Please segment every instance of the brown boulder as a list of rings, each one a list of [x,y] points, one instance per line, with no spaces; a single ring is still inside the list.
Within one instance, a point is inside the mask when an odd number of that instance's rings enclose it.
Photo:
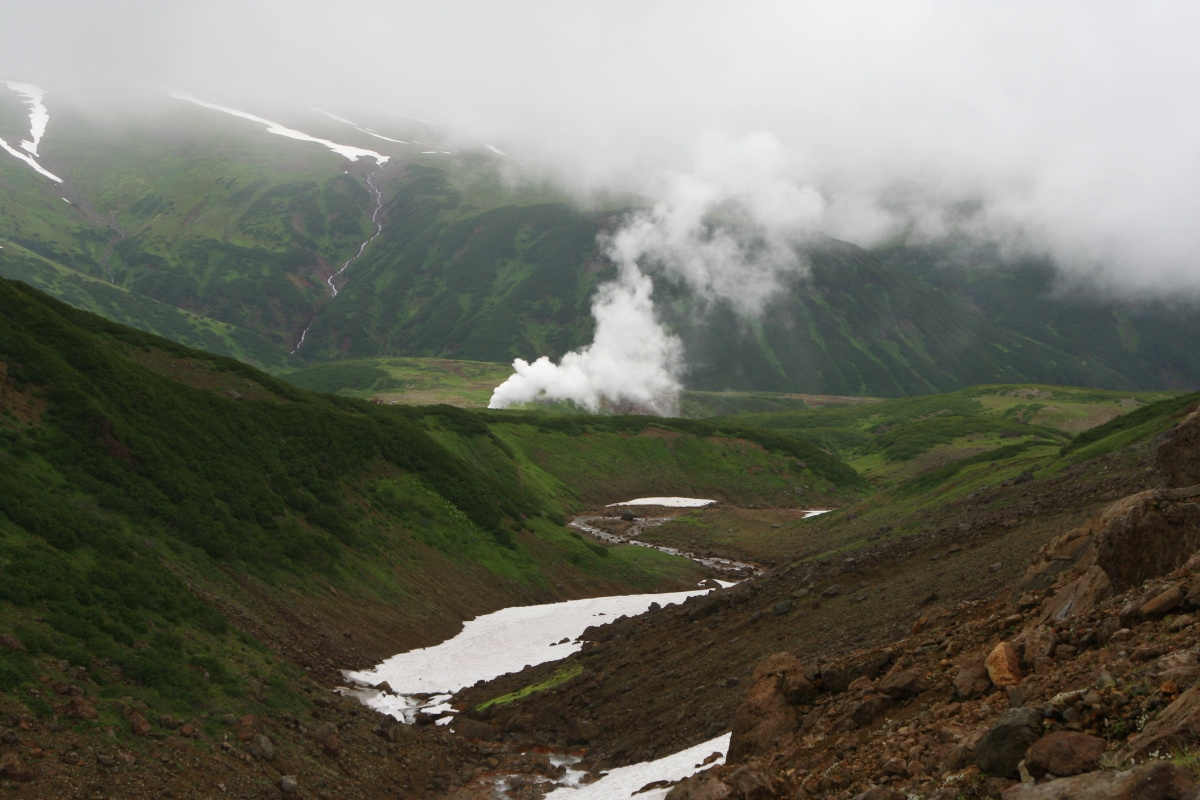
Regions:
[[[134,714],[130,719],[132,733],[136,736],[147,736],[152,730],[152,726],[144,717],[139,714]]]
[[[1013,641],[1014,647],[1020,647],[1023,652],[1023,660],[1026,665],[1033,666],[1039,658],[1051,657],[1059,643],[1058,637],[1048,625],[1040,624],[1026,630]]]
[[[782,691],[790,703],[799,705],[810,702],[817,697],[818,689],[807,679],[804,665],[794,656],[787,652],[780,652],[766,658],[757,665],[751,679],[756,682],[770,676],[776,676]]]
[[[1003,791],[1002,800],[1184,800],[1194,783],[1186,771],[1168,762],[1154,761],[1123,772],[1101,770],[1053,780],[1038,784],[1019,784]]]
[[[1200,546],[1200,504],[1175,499],[1179,491],[1157,490],[1133,495],[1121,506],[1123,513],[1114,515],[1107,526],[1097,535],[1095,543],[1095,563],[1105,570],[1114,588],[1120,592],[1144,581],[1170,572],[1183,564]]]
[[[884,677],[880,682],[879,688],[885,694],[893,698],[904,698],[916,696],[930,689],[930,684],[923,669],[916,667],[906,670],[893,672]]]
[[[784,688],[788,676],[793,675],[800,662],[789,654],[782,653],[766,658],[754,671],[755,680],[735,712],[727,762],[734,763],[753,756],[767,753],[780,741],[795,731],[798,726],[796,709],[789,701]],[[803,668],[799,675],[803,679]]]
[[[1179,688],[1186,689],[1192,686],[1200,676],[1200,653],[1192,649],[1174,651],[1162,656],[1152,663],[1146,670],[1146,676],[1153,685],[1160,685],[1171,681]]]
[[[732,795],[730,787],[711,774],[698,774],[685,779],[678,784],[666,795],[665,800],[724,800]]]
[[[992,684],[988,671],[982,663],[971,663],[960,666],[954,679],[955,695],[960,699],[970,699],[984,694],[991,688]]]
[[[65,716],[74,719],[87,719],[89,720],[98,718],[98,713],[94,705],[82,697],[75,696],[71,698],[67,705]]]
[[[985,661],[985,666],[992,684],[1000,688],[1004,688],[1017,685],[1023,678],[1018,656],[1014,648],[1010,642],[1002,641],[990,652]]]
[[[1172,585],[1157,593],[1139,607],[1140,618],[1150,620],[1159,619],[1177,608],[1182,602],[1184,598],[1184,592],[1177,586]]]
[[[1173,487],[1185,487],[1200,483],[1200,411],[1193,411],[1174,427],[1168,438],[1159,445],[1156,455],[1156,467],[1167,485]]]
[[[1049,774],[1059,777],[1065,777],[1092,771],[1098,768],[1100,758],[1106,748],[1105,740],[1090,735],[1069,731],[1056,731],[1042,737],[1030,747],[1025,759],[1026,768],[1030,774],[1039,779]]]
[[[1099,601],[1111,594],[1112,588],[1108,575],[1100,566],[1092,565],[1085,570],[1081,576],[1057,592],[1047,603],[1042,615],[1044,621],[1061,622],[1071,617],[1089,613]]]
[[[455,733],[467,739],[489,741],[496,740],[500,734],[493,726],[485,722],[465,717],[460,717],[453,722]]]
[[[32,768],[25,764],[16,753],[10,752],[0,755],[0,776],[12,781],[25,782],[32,780],[33,776]]]

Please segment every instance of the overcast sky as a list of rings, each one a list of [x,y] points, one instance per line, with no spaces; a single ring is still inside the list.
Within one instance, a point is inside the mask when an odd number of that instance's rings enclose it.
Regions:
[[[731,192],[755,192],[783,181],[820,192],[819,228],[865,245],[889,236],[905,224],[933,234],[945,229],[947,209],[972,201],[972,225],[1037,243],[1078,271],[1102,267],[1124,285],[1200,286],[1200,3],[925,3],[477,2],[380,3],[248,2],[0,2],[0,77],[58,88],[162,83],[248,110],[283,104],[394,111],[436,120],[464,137],[500,143],[520,162],[549,170],[579,188],[611,186],[661,195],[682,175],[696,175]]]

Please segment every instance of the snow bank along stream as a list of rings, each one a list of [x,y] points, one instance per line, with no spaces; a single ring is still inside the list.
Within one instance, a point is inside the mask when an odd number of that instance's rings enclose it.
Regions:
[[[511,607],[467,621],[459,635],[438,645],[397,654],[370,670],[343,672],[350,686],[342,690],[369,706],[411,724],[417,712],[439,715],[438,724],[451,723],[453,710],[447,702],[458,689],[533,665],[561,659],[582,648],[578,638],[587,627],[646,612],[652,603],[666,606],[709,591],[703,589],[683,592],[611,596],[540,605]],[[723,758],[728,746],[728,735],[657,760],[615,769],[591,785],[578,786],[584,773],[570,769],[570,758],[561,761],[568,769],[554,795],[562,800],[616,800],[628,797],[645,785],[656,780],[677,780],[695,773],[715,751]],[[638,794],[645,800],[662,800],[667,789]],[[507,779],[501,777],[496,788],[503,788]]]
[[[637,537],[647,529],[671,521],[674,517],[636,517],[624,534],[616,534],[597,528],[595,523],[608,518],[599,516],[580,516],[570,522],[569,526],[603,542],[614,545],[634,545],[652,548],[670,554],[690,559],[727,578],[738,580],[762,573],[761,569],[754,565],[718,557],[704,557],[668,546],[640,541]],[[699,508],[715,504],[715,500],[708,499],[677,497],[646,497],[607,505],[608,508],[632,506],[655,506],[665,508]],[[804,511],[803,519],[827,513],[829,509],[816,509]]]

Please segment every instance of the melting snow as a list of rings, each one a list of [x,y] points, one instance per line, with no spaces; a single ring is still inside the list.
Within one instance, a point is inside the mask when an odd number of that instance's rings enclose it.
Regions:
[[[3,81],[8,88],[23,95],[30,110],[31,141],[22,141],[19,146],[35,157],[39,156],[37,150],[48,123],[48,111],[43,102],[45,91],[34,85],[8,81]]]
[[[654,601],[665,606],[707,591],[611,596],[540,605],[511,607],[467,621],[459,635],[436,646],[410,651],[393,656],[369,671],[344,671],[345,678],[372,687],[386,680],[396,695],[370,690],[357,693],[361,700],[371,707],[409,722],[416,711],[439,705],[458,689],[533,665],[561,659],[580,649],[581,644],[575,640],[589,625],[602,624],[622,615],[642,614]],[[565,638],[573,641],[566,644],[554,644]],[[423,698],[405,697],[420,694]]]
[[[341,144],[311,136],[302,132],[287,128],[275,122],[244,112],[200,100],[187,93],[171,90],[169,94],[172,98],[185,101],[265,125],[269,133],[275,134],[302,141],[317,143],[352,161],[356,161],[361,157],[374,158],[378,164],[386,163],[389,158],[374,151]]]
[[[728,748],[730,735],[726,734],[720,737],[656,760],[613,769],[598,781],[587,786],[559,788],[545,795],[556,800],[623,800],[632,796],[643,786],[658,780],[677,781],[692,775],[700,769],[703,761],[715,751],[723,755],[709,764],[722,764]],[[667,787],[635,795],[640,800],[662,800],[671,790]]]
[[[718,501],[707,499],[672,497],[646,497],[618,503],[610,504],[606,507],[633,505],[654,505],[668,507],[695,508],[713,504]]]
[[[507,155],[504,151],[488,143],[484,143],[484,146],[494,153],[503,156]]]
[[[4,140],[0,138],[0,147],[15,157],[25,162],[39,173],[57,183],[63,183],[62,179],[45,169],[32,157],[12,147]]]
[[[363,128],[354,122],[319,108],[312,109],[334,120],[353,127],[359,131],[380,139],[396,143],[405,144],[408,142],[384,136],[370,129]]]

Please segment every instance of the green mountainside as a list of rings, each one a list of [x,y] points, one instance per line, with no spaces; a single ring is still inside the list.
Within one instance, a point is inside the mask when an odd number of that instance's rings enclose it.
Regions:
[[[351,162],[315,144],[269,134],[258,124],[165,98],[102,117],[55,105],[42,148],[44,165],[67,180],[57,186],[11,157],[0,158],[0,276],[24,280],[65,301],[179,342],[240,359],[275,372],[346,358],[405,357],[508,363],[515,357],[558,356],[591,340],[590,297],[612,271],[596,244],[597,234],[614,228],[636,201],[617,199],[586,211],[549,187],[509,182],[496,156],[483,150],[422,150],[430,145],[387,142],[313,114],[278,118],[314,135],[377,150],[391,159],[378,172],[370,159]],[[1098,295],[1058,293],[1047,265],[1006,266],[978,247],[896,247],[870,252],[832,239],[807,246],[808,274],[792,279],[756,320],[741,319],[725,304],[703,307],[680,286],[658,277],[655,299],[664,322],[685,340],[689,389],[820,393],[895,397],[950,391],[974,384],[1031,382],[1145,390],[1200,387],[1200,358],[1185,345],[1199,332],[1200,318],[1192,306],[1108,301]],[[382,232],[337,281],[336,298],[326,282],[371,234],[375,200],[367,175],[380,191]],[[19,136],[25,112],[15,95],[0,91],[0,131]],[[382,127],[400,140],[414,134]]]
[[[669,494],[706,495],[741,503],[773,502],[799,495],[860,494],[867,484],[840,461],[801,439],[739,425],[645,418],[560,418],[527,413],[479,415],[449,406],[387,406],[300,390],[234,360],[197,351],[69,307],[19,283],[0,280],[0,625],[17,633],[30,653],[0,649],[0,690],[28,681],[38,656],[105,665],[95,679],[124,695],[128,679],[141,683],[143,700],[167,709],[240,702],[249,685],[230,670],[230,659],[252,659],[258,672],[285,692],[287,671],[315,661],[279,632],[297,624],[293,608],[330,623],[357,613],[354,644],[325,643],[343,667],[444,638],[466,617],[507,605],[592,593],[686,585],[702,575],[694,564],[641,547],[604,548],[563,527],[563,515],[597,502],[612,502],[647,487]],[[262,690],[255,703],[292,702]]]

